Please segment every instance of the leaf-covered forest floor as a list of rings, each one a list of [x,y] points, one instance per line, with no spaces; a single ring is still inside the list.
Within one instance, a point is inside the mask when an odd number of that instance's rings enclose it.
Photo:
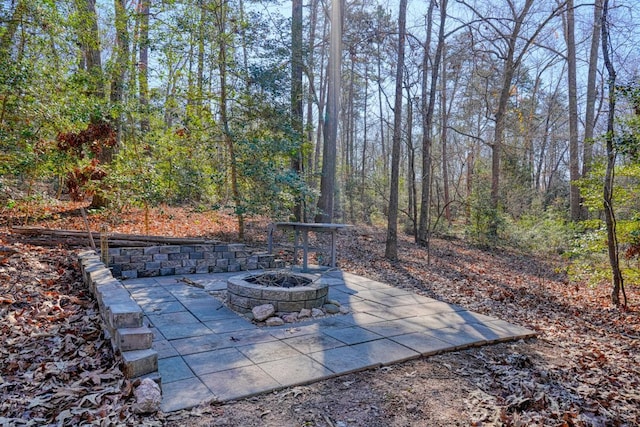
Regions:
[[[0,219],[0,245],[16,251],[0,257],[0,425],[76,425],[84,423],[111,425],[232,426],[416,426],[495,425],[640,426],[640,288],[627,287],[629,306],[623,309],[610,306],[608,283],[594,288],[582,283],[568,283],[562,259],[543,258],[504,249],[482,250],[459,240],[432,239],[430,254],[414,245],[410,236],[402,236],[399,245],[400,261],[392,264],[384,259],[385,230],[358,225],[338,239],[340,267],[345,270],[452,303],[539,331],[537,339],[506,343],[433,356],[224,404],[205,405],[192,410],[168,414],[137,415],[132,412],[132,383],[123,379],[108,343],[103,340],[95,303],[80,281],[72,248],[41,248],[10,232],[7,224],[21,220],[4,212]],[[234,242],[235,219],[224,214],[165,207],[154,209],[146,226],[143,211],[91,213],[90,221],[95,231],[105,222],[113,232],[182,236],[207,236]],[[82,220],[76,206],[60,205],[48,208],[33,225],[55,228],[83,229]],[[265,248],[266,219],[248,221],[247,243],[254,248]]]

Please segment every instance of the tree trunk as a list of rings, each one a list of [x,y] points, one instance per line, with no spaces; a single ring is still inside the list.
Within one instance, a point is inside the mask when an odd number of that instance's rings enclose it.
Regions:
[[[406,18],[407,0],[400,0],[398,24],[399,29],[398,36],[398,54],[396,66],[396,73],[394,111],[394,123],[392,145],[391,170],[389,200],[387,233],[385,253],[385,257],[393,262],[398,259],[397,239],[399,188],[399,176],[400,148],[402,132],[402,101],[403,83],[404,55],[406,31]]]
[[[291,29],[292,33],[291,64],[291,111],[292,129],[296,143],[296,147],[291,158],[291,168],[302,180],[303,174],[302,148],[303,144],[303,52],[302,46],[303,40],[303,19],[302,0],[292,0],[292,14]],[[293,209],[293,214],[295,221],[299,222],[303,220],[304,216],[304,203],[302,195],[296,195],[296,200]]]
[[[569,163],[570,187],[570,216],[572,221],[576,221],[580,220],[581,214],[581,203],[580,192],[576,182],[580,177],[579,162],[578,135],[578,117],[577,94],[577,73],[576,56],[575,33],[574,4],[573,0],[566,0],[565,28],[565,38],[567,46],[567,61],[569,125]]]
[[[244,239],[245,230],[244,217],[244,207],[242,203],[238,182],[237,160],[235,153],[235,142],[229,125],[228,108],[227,81],[227,49],[228,51],[227,41],[228,35],[226,30],[227,12],[228,5],[226,1],[222,1],[219,6],[218,17],[218,41],[219,45],[218,58],[219,75],[220,83],[220,119],[222,126],[223,135],[229,158],[231,189],[238,226],[238,237],[240,240]]]
[[[150,131],[149,104],[148,70],[149,36],[149,26],[150,4],[151,0],[139,0],[140,27],[139,50],[138,72],[140,112],[141,116],[140,121],[140,129],[143,136]]]
[[[334,217],[334,202],[337,144],[338,118],[340,107],[340,93],[342,38],[342,0],[333,0],[331,10],[331,25],[330,48],[328,68],[328,83],[327,110],[325,115],[323,136],[324,142],[323,146],[322,169],[320,192],[320,197],[318,201],[318,211],[315,218],[315,222],[332,222]]]
[[[593,159],[594,132],[595,124],[596,84],[598,69],[598,59],[600,40],[601,25],[602,5],[602,0],[595,0],[594,9],[594,17],[589,60],[586,95],[583,152],[583,160],[582,177],[586,178],[590,172],[591,166]],[[583,219],[588,217],[588,209],[584,206],[582,214]]]
[[[82,52],[81,69],[85,70],[91,79],[89,87],[89,94],[94,96],[100,100],[104,98],[105,94],[105,84],[102,69],[99,32],[95,0],[75,0],[75,4],[81,19],[80,20],[78,32],[79,44]]]
[[[445,43],[444,29],[446,18],[446,14],[447,0],[442,0],[440,4],[440,25],[435,55],[432,62],[428,102],[426,98],[426,76],[423,76],[423,97],[422,101],[423,127],[423,138],[422,143],[423,151],[422,192],[417,244],[428,248],[430,235],[429,225],[431,198],[431,164],[432,132],[434,111],[435,107],[438,76],[440,69],[440,64]],[[426,73],[428,61],[428,51],[429,47],[426,43],[423,61],[424,74]],[[433,0],[430,5],[430,12],[434,3]],[[428,23],[428,35],[430,32],[430,26]]]
[[[448,117],[447,94],[447,83],[448,79],[447,74],[447,64],[446,60],[445,47],[443,47],[442,58],[442,66],[441,71],[442,75],[441,80],[441,89],[440,93],[441,99],[441,133],[442,169],[444,214],[448,226],[451,226],[450,192],[449,185],[449,173],[448,169],[449,161],[448,145],[447,141],[448,133]]]
[[[609,32],[608,14],[609,0],[604,0],[603,4],[601,22],[603,59],[608,73],[608,90],[609,108],[607,120],[606,146],[607,164],[603,192],[603,201],[607,234],[607,243],[609,259],[612,272],[612,292],[611,297],[613,305],[620,306],[620,292],[623,293],[625,307],[627,303],[623,278],[619,263],[619,250],[617,241],[615,212],[613,206],[614,172],[616,155],[614,145],[615,130],[614,125],[616,99],[616,72],[610,59],[609,46],[611,42]]]

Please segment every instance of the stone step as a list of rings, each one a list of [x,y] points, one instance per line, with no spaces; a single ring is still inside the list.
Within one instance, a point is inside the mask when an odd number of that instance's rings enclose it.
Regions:
[[[152,349],[148,349],[144,350],[122,351],[123,374],[128,378],[140,377],[140,376],[152,373],[158,370],[158,355],[156,351]]]
[[[143,313],[139,306],[132,300],[122,302],[115,302],[111,304],[106,304],[108,315],[107,321],[110,327],[114,329],[127,328],[135,328],[143,326]]]
[[[144,350],[152,348],[153,335],[152,331],[147,327],[141,327],[139,328],[129,328],[117,329],[116,332],[117,347],[122,351]]]

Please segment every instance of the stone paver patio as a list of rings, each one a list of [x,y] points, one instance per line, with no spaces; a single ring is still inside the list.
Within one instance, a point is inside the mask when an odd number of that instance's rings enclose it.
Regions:
[[[233,400],[286,387],[304,384],[348,373],[458,349],[509,340],[532,337],[536,332],[503,321],[362,277],[339,271],[332,271],[319,278],[330,286],[329,297],[350,309],[351,313],[269,328],[256,326],[228,308],[208,293],[225,289],[227,278],[240,273],[199,274],[186,277],[203,285],[203,290],[179,280],[184,276],[170,276],[127,280],[122,282],[145,313],[145,322],[155,331],[153,347],[158,353],[158,367],[162,380],[163,397],[162,410],[168,412],[189,408],[204,402]]]

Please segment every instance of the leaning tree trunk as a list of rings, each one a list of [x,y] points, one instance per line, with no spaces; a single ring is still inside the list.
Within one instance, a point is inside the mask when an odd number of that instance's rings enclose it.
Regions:
[[[391,175],[391,179],[389,197],[389,205],[387,235],[386,241],[385,256],[388,259],[394,261],[398,259],[397,240],[398,205],[399,201],[398,193],[399,191],[399,168],[400,148],[402,128],[402,95],[405,41],[406,31],[406,18],[407,0],[400,0],[399,13],[399,30],[398,53],[396,72],[395,97],[394,108],[394,124],[392,144]]]
[[[624,305],[627,304],[623,278],[619,263],[619,252],[616,231],[616,220],[613,205],[614,170],[616,154],[613,144],[614,138],[615,98],[616,72],[610,59],[609,48],[610,41],[608,21],[608,0],[604,0],[602,15],[602,40],[603,58],[608,74],[608,90],[609,108],[607,120],[606,146],[607,164],[604,185],[603,197],[607,235],[607,243],[609,259],[612,272],[612,277],[613,287],[611,297],[613,305],[620,305],[620,292],[622,292],[624,299]]]

